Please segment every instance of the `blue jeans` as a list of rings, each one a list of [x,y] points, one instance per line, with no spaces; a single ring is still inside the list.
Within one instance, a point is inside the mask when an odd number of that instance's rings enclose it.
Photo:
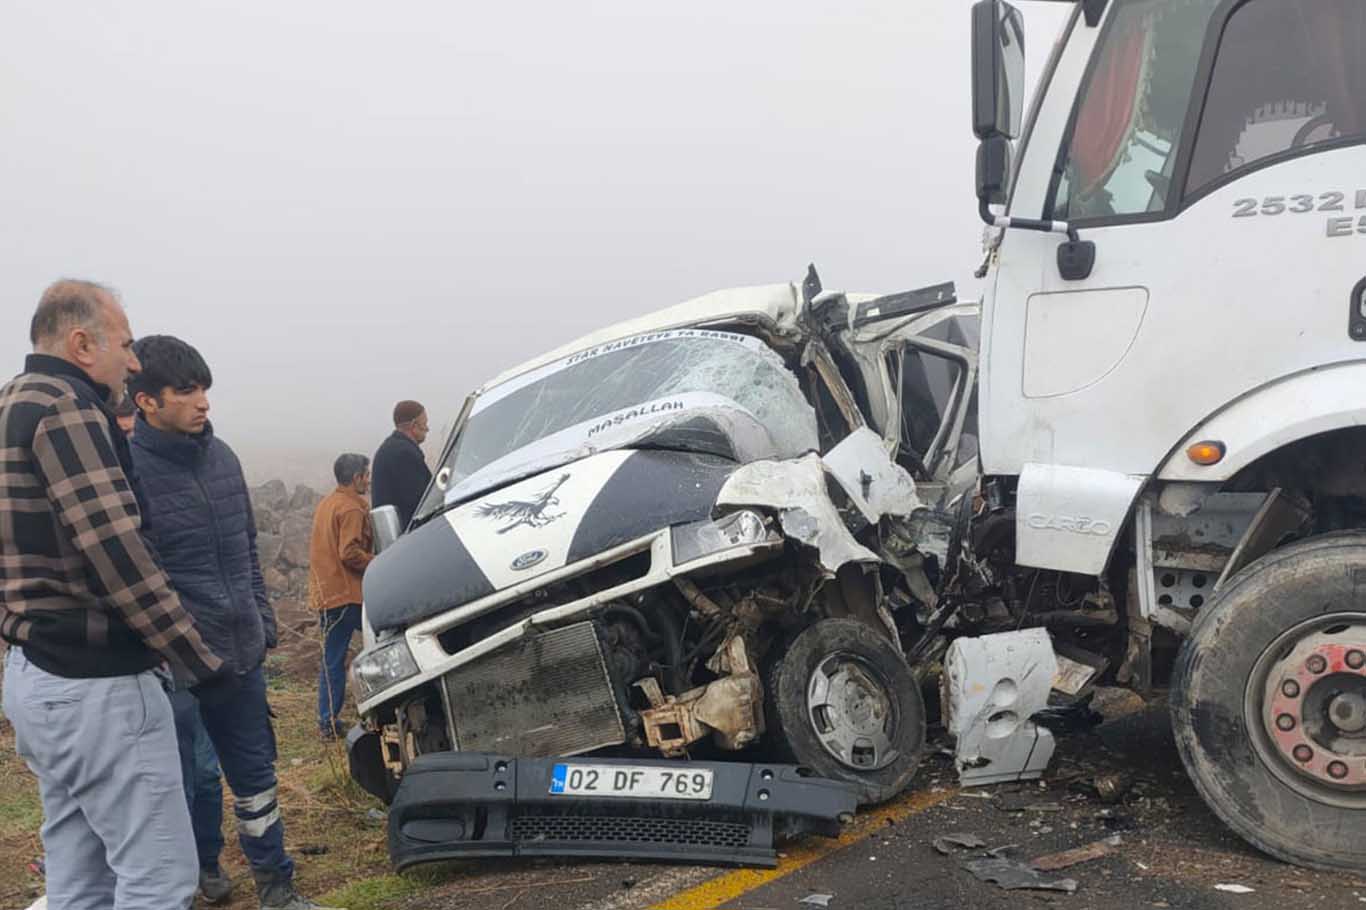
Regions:
[[[223,811],[223,797],[220,768],[215,750],[201,719],[198,700],[188,691],[179,689],[171,694],[185,792],[190,814],[200,869],[217,870],[224,843],[222,835]]]
[[[320,625],[324,639],[324,652],[320,671],[318,708],[320,729],[325,733],[332,732],[345,701],[346,683],[346,657],[352,638],[361,629],[361,607],[357,604],[352,604],[320,612]]]
[[[277,800],[277,783],[275,770],[276,744],[267,702],[264,669],[259,666],[248,673],[232,677],[227,683],[198,691],[199,712],[233,796],[240,845],[253,870],[267,871],[285,880],[291,880],[295,864],[284,850],[284,829]]]

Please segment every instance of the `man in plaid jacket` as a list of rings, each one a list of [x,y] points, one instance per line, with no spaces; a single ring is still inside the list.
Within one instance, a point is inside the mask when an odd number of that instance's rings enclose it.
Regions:
[[[112,290],[89,282],[61,281],[46,289],[31,323],[33,350],[21,374],[0,389],[0,634],[8,643],[2,705],[15,730],[17,750],[39,779],[45,817],[43,831],[49,906],[146,910],[189,907],[199,881],[192,832],[183,790],[172,711],[161,677],[167,667],[178,679],[210,689],[219,684],[222,662],[203,641],[142,535],[142,512],[126,439],[117,428],[111,407],[112,391],[139,369],[127,317]]]

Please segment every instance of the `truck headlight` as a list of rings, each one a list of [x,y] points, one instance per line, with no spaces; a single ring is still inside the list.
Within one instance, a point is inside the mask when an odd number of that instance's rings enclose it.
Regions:
[[[733,548],[763,543],[770,538],[769,530],[763,516],[751,510],[740,510],[713,521],[704,521],[675,526],[672,530],[673,559],[676,565],[687,563],[711,554]]]
[[[404,680],[418,675],[419,669],[405,639],[401,636],[392,640],[381,642],[371,649],[364,651],[353,661],[351,674],[358,701],[365,701]]]

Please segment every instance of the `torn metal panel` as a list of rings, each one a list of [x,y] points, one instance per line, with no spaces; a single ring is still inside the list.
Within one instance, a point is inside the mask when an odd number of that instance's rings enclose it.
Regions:
[[[881,437],[865,426],[854,431],[822,457],[828,469],[854,504],[869,523],[875,523],[884,515],[908,516],[922,506],[914,480],[906,470],[892,460]]]
[[[1157,499],[1151,515],[1153,565],[1218,573],[1223,567],[1266,498],[1263,493],[1207,493],[1192,511],[1181,514],[1172,514],[1165,509],[1172,505],[1170,491],[1164,489]],[[1177,507],[1184,509],[1190,502],[1182,501]]]
[[[1311,517],[1311,511],[1306,504],[1287,495],[1279,488],[1275,488],[1268,496],[1240,539],[1215,584],[1214,590],[1218,592],[1231,576],[1273,548],[1285,536],[1301,527]]]
[[[777,510],[784,535],[818,550],[821,565],[832,573],[849,562],[879,562],[877,555],[856,540],[845,525],[827,492],[824,465],[819,455],[811,454],[793,461],[761,461],[742,466],[734,472],[721,488],[716,501],[718,506],[747,506]]]
[[[636,683],[653,707],[640,712],[648,744],[669,757],[683,757],[688,745],[710,734],[721,748],[733,751],[742,749],[758,740],[765,730],[763,711],[763,687],[750,662],[743,638],[732,634],[706,665],[712,672],[725,675],[709,684],[686,692],[676,697],[664,695],[653,677]]]
[[[865,425],[866,419],[827,348],[819,340],[811,340],[803,351],[802,365],[813,367],[829,391],[849,427],[855,429]]]
[[[1051,758],[1055,745],[1052,733],[1034,723],[1030,718],[1045,707],[1058,669],[1050,638],[1044,628],[957,639],[950,647],[945,660],[944,682],[948,731],[956,738],[955,762],[964,786],[1038,778]]]

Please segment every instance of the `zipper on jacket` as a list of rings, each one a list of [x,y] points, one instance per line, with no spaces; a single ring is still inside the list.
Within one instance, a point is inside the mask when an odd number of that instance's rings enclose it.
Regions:
[[[201,477],[201,465],[197,464],[192,467],[192,474],[208,508],[210,516],[214,545],[216,567],[230,611],[229,619],[236,670],[239,674],[245,672],[245,659],[240,640],[237,618],[233,615],[236,606],[232,596],[232,590],[223,567],[222,539],[220,532],[217,513],[208,490]],[[196,459],[208,463],[208,454],[206,450],[202,459]]]

